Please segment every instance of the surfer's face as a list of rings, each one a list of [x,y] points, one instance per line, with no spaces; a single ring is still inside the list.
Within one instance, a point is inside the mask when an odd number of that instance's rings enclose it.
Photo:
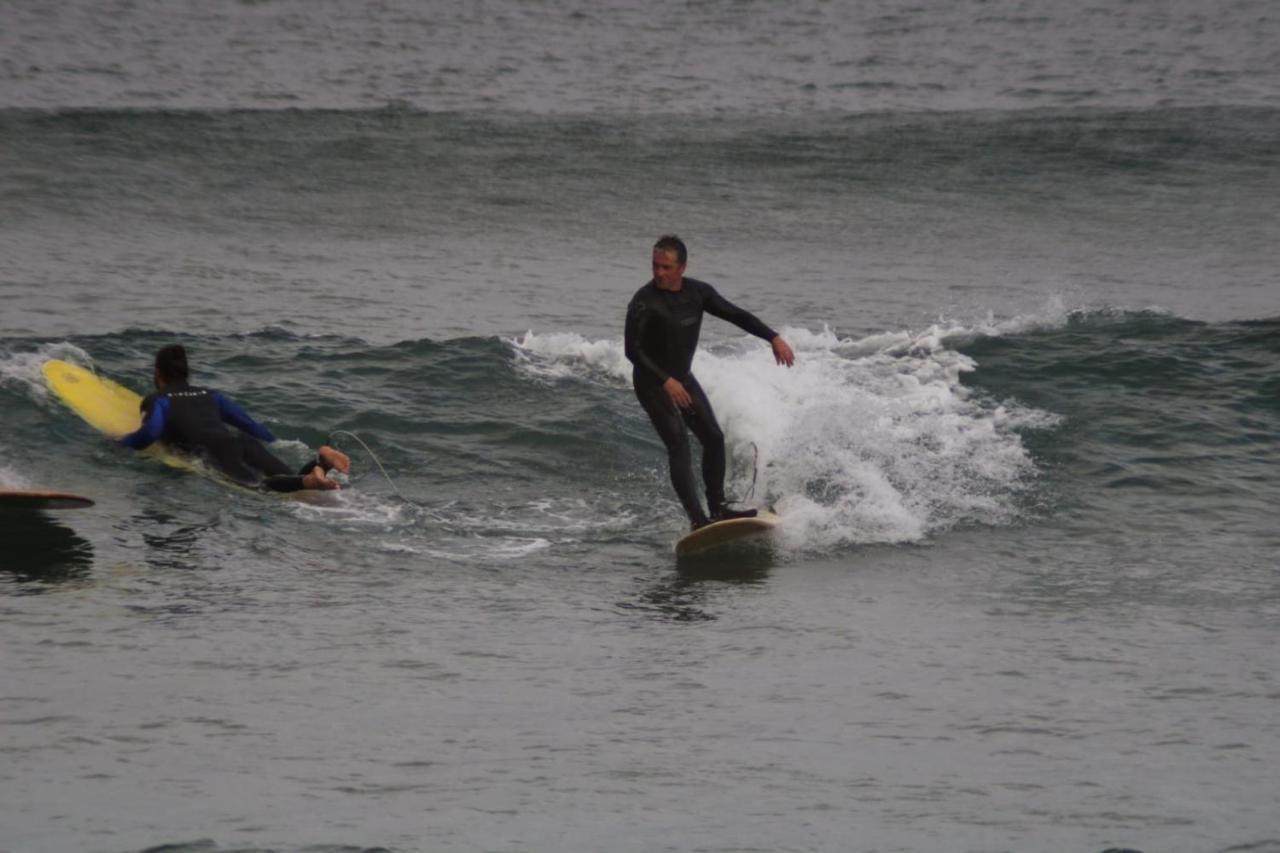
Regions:
[[[668,250],[654,250],[652,258],[652,269],[655,282],[660,289],[671,290],[677,290],[681,287],[684,271],[687,265],[679,263],[675,252]]]

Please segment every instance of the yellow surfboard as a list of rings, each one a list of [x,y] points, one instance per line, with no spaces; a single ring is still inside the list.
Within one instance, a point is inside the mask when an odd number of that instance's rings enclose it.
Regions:
[[[760,511],[757,516],[714,522],[688,534],[676,543],[675,549],[678,556],[686,556],[747,538],[769,533],[780,524],[782,519],[776,514],[766,511]]]
[[[59,360],[48,360],[41,369],[51,390],[67,405],[89,424],[109,437],[118,439],[141,427],[141,395],[123,386],[72,363]],[[208,474],[213,473],[180,455],[167,451],[157,443],[144,451],[169,465]]]
[[[120,438],[141,426],[140,395],[129,389],[70,362],[51,359],[43,365],[42,370],[48,384],[58,397],[93,427],[113,438]]]

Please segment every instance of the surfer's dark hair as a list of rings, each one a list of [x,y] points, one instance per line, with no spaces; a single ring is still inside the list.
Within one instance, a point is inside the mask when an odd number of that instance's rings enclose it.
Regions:
[[[176,344],[172,344],[159,349],[155,359],[155,368],[160,377],[167,382],[175,382],[186,381],[189,376],[189,371],[187,355],[183,346]]]
[[[664,235],[657,240],[653,247],[654,251],[665,251],[674,252],[678,263],[682,265],[686,263],[688,255],[687,249],[683,241],[677,235]]]

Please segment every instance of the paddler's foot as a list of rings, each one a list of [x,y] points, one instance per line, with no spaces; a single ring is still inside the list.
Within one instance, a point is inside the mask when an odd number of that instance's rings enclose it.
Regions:
[[[731,509],[726,506],[721,506],[713,510],[712,515],[713,520],[718,521],[746,518],[752,518],[758,516],[758,510],[753,508],[751,509],[735,510]]]
[[[326,445],[319,448],[317,455],[321,463],[326,470],[335,469],[344,474],[349,473],[350,465],[349,456],[334,448]]]
[[[704,516],[692,520],[690,530],[691,532],[695,531],[712,523],[711,520]]]
[[[303,476],[303,483],[304,489],[313,490],[335,490],[339,488],[339,484],[335,481],[329,480],[325,475],[324,469],[316,465],[309,474]]]

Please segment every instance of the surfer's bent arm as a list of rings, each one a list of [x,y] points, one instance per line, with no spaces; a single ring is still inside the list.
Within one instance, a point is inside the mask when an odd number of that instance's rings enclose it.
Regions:
[[[624,343],[625,356],[643,373],[647,373],[658,384],[665,383],[670,377],[644,349],[642,345],[646,337],[646,332],[650,319],[648,309],[640,299],[636,297],[629,305],[625,324]]]
[[[749,333],[770,342],[779,335],[753,314],[736,306],[723,297],[712,287],[704,283],[703,307],[705,311],[723,320],[730,322]]]
[[[120,444],[135,450],[142,450],[160,439],[164,431],[169,401],[164,398],[158,398],[152,402],[148,412],[144,407],[144,416],[143,421],[139,429],[126,435],[119,440]]]
[[[223,421],[264,442],[271,443],[275,441],[275,437],[268,428],[252,419],[244,409],[217,391],[212,391],[211,395],[216,403]]]

